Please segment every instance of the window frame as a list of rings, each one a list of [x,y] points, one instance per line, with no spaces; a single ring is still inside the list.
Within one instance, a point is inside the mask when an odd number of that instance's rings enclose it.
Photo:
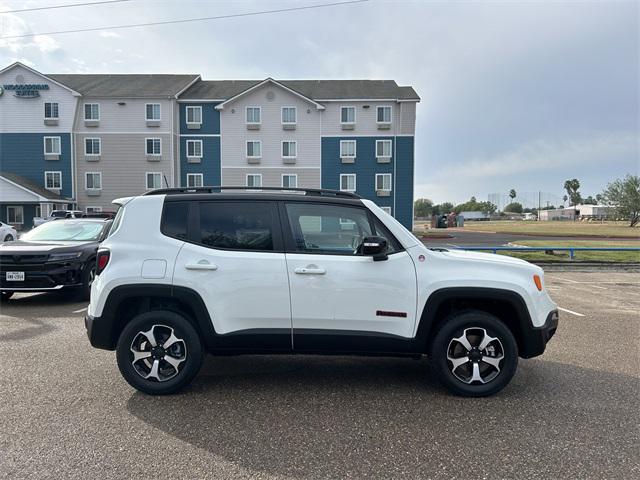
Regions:
[[[202,159],[203,157],[203,140],[199,139],[187,139],[185,144],[186,156],[187,159],[192,158],[197,158]],[[200,146],[200,155],[190,155],[189,152],[189,146],[190,144],[194,145],[199,144]]]
[[[6,213],[7,224],[14,225],[23,225],[24,223],[24,206],[20,205],[9,205],[5,208],[7,208]],[[9,211],[10,209],[14,209],[14,221],[10,221]],[[20,212],[20,216],[21,222],[15,221],[17,217],[15,212]]]
[[[393,109],[392,105],[379,105],[377,106],[376,107],[376,123],[379,125],[389,125],[392,123],[393,115]],[[388,109],[389,111],[389,121],[380,121],[379,118],[378,113],[380,109]]]
[[[186,105],[185,108],[185,124],[190,125],[202,125],[202,106],[198,105]],[[199,111],[199,121],[189,121],[189,112],[192,111]]]
[[[282,188],[298,188],[298,174],[286,173],[285,174],[281,174],[281,184]],[[284,178],[287,177],[291,177],[295,178],[295,186],[285,186],[284,183]]]
[[[259,106],[246,106],[245,109],[245,124],[248,125],[261,125],[262,116],[261,111],[261,107]],[[249,121],[249,112],[250,108],[252,110],[257,110],[259,119],[258,121]]]
[[[91,102],[87,103],[84,103],[83,110],[83,116],[84,120],[89,121],[100,121],[101,113],[100,104],[98,103]],[[97,118],[87,118],[87,112],[86,107],[88,106],[92,106],[90,107],[96,106],[97,108]],[[91,108],[91,112],[93,115],[93,108]]]
[[[162,155],[162,138],[160,137],[146,137],[145,140],[145,154],[148,156],[153,156],[158,157]],[[155,147],[155,141],[158,140],[159,148],[159,153],[149,153],[148,150],[148,143],[149,139],[153,141],[153,146]],[[155,148],[152,150],[155,151]]]
[[[87,156],[100,156],[101,154],[101,138],[99,137],[85,137],[84,140],[84,155]],[[98,153],[92,152],[94,153],[88,153],[87,150],[87,142],[88,140],[92,141],[92,143],[97,140],[98,144]],[[93,149],[93,144],[92,146],[92,151]]]
[[[377,193],[377,191],[392,192],[393,188],[393,177],[391,173],[377,173],[375,176],[375,181],[374,188]],[[384,177],[389,177],[389,187],[388,189],[382,188],[378,188],[378,178],[382,178]]]
[[[390,206],[380,206],[380,208],[388,214],[392,216],[392,207]]]
[[[162,188],[162,172],[145,172],[145,188],[147,191],[150,190],[159,189],[157,188]],[[148,176],[151,175],[159,175],[160,181],[160,186],[156,187],[155,186],[151,187],[148,186]]]
[[[357,175],[354,173],[349,173],[345,174],[340,174],[339,179],[339,190],[342,191],[346,192],[355,193],[357,189]],[[354,181],[354,186],[353,190],[349,189],[343,189],[342,186],[342,181],[343,177],[353,177]]]
[[[196,188],[204,186],[204,177],[203,173],[187,173],[186,176],[186,187],[189,188]],[[200,180],[200,185],[189,185],[189,179],[191,178],[199,178]]]
[[[339,154],[340,158],[351,158],[355,159],[357,155],[357,141],[355,140],[340,140],[339,147]],[[352,143],[354,147],[353,150],[353,155],[343,155],[343,145],[350,144]]]
[[[340,115],[339,117],[341,126],[342,125],[355,125],[356,121],[357,114],[356,109],[357,111],[356,106],[350,105],[343,105],[345,106],[340,106]],[[353,111],[353,121],[343,121],[342,112],[345,109],[352,109]]]
[[[284,140],[282,141],[281,142],[281,158],[284,159],[296,159],[297,157],[297,140]],[[289,155],[285,156],[284,153],[284,145],[285,143],[290,144],[294,144],[295,155]]]
[[[43,139],[43,149],[44,155],[61,155],[61,136],[44,136]],[[56,151],[47,152],[47,140],[57,140],[57,142],[58,150]]]
[[[85,172],[85,191],[95,192],[99,192],[102,191],[103,187],[102,176],[102,172]],[[93,187],[89,188],[88,185],[88,178],[90,174],[92,176],[97,175],[99,179],[100,188]]]
[[[295,106],[282,106],[281,109],[281,124],[284,125],[296,125],[297,123],[297,107]],[[285,109],[292,109],[294,113],[295,120],[293,121],[285,121],[284,118],[284,113]]]
[[[376,158],[392,158],[393,154],[393,143],[391,139],[377,139],[375,142],[375,154]],[[379,155],[378,152],[378,145],[385,143],[389,144],[389,155]]]
[[[247,140],[245,143],[245,154],[246,158],[257,159],[261,159],[262,157],[262,141],[260,140]],[[260,155],[249,155],[248,152],[248,147],[249,143],[259,143]]]
[[[247,188],[254,189],[261,189],[263,186],[263,177],[262,173],[247,173],[245,177],[245,183]],[[258,177],[260,180],[260,185],[258,186],[253,185],[249,185],[249,177]]]
[[[62,190],[62,172],[60,171],[45,171],[44,174],[44,183],[45,189],[50,190]],[[53,174],[53,178],[55,179],[56,175],[59,179],[59,187],[55,187],[55,181],[53,182],[54,186],[51,187],[47,186],[48,182],[47,181],[48,174]]]
[[[161,103],[154,102],[152,103],[145,103],[145,120],[148,121],[161,121]],[[151,106],[155,106],[157,105],[158,107],[158,118],[149,118],[148,115],[148,107]]]
[[[85,209],[85,213],[89,214],[94,213],[100,213],[104,210],[101,209],[104,207],[100,206],[86,206]],[[88,210],[91,209],[91,211]]]
[[[59,118],[59,103],[57,102],[44,102],[44,119],[47,120],[58,120]],[[47,105],[51,105],[50,109],[52,113],[53,111],[53,107],[55,104],[55,111],[56,115],[54,116],[47,116]]]

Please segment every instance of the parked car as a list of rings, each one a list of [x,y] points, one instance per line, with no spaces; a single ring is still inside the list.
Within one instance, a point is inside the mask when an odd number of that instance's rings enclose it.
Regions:
[[[0,239],[4,242],[9,242],[17,240],[18,236],[16,229],[13,226],[0,222]]]
[[[74,289],[85,299],[89,298],[91,284],[95,276],[96,266],[96,255],[99,242],[104,239],[112,222],[103,220],[77,219],[63,220],[46,223],[26,233],[17,241],[0,244],[0,293],[2,301],[9,300],[15,292],[41,292]]]
[[[429,356],[434,373],[450,391],[466,396],[483,396],[498,392],[508,384],[516,370],[519,357],[528,358],[541,355],[558,325],[558,309],[545,290],[542,268],[518,259],[498,255],[427,248],[396,220],[371,201],[350,193],[324,190],[264,188],[259,192],[217,187],[186,189],[166,189],[116,201],[121,206],[109,235],[98,250],[96,274],[85,323],[92,346],[116,351],[117,364],[124,378],[135,388],[149,394],[174,393],[189,383],[198,372],[205,352],[222,355],[246,353],[285,353]]]
[[[82,218],[84,212],[77,210],[53,210],[50,216],[46,217],[34,217],[33,220],[34,227],[36,227],[50,221],[55,220],[75,218]]]
[[[82,218],[100,218],[111,219],[115,218],[116,213],[115,212],[107,211],[102,211],[104,212],[100,212],[84,213],[82,214]]]

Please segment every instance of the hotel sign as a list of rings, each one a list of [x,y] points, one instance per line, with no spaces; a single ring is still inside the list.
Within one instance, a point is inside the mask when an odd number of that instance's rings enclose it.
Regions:
[[[40,91],[49,89],[49,84],[5,84],[0,87],[0,95],[2,95],[3,90],[12,91],[15,97],[24,98],[35,98],[40,96]]]

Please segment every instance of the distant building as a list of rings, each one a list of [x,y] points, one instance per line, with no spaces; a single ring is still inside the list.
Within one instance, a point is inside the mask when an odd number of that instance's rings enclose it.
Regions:
[[[540,210],[539,217],[541,221],[560,220],[571,220],[594,219],[602,220],[612,216],[616,207],[600,205],[577,205],[571,207],[546,210]]]
[[[490,214],[485,212],[477,211],[463,211],[458,214],[458,215],[463,217],[465,221],[484,220],[489,220],[490,218]]]

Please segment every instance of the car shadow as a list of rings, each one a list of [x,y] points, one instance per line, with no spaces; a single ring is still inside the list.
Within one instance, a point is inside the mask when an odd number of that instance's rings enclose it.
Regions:
[[[194,383],[181,394],[156,398],[135,392],[126,406],[134,416],[163,432],[249,470],[297,478],[396,478],[420,478],[437,476],[482,478],[486,476],[509,477],[530,475],[577,477],[584,471],[587,476],[618,476],[607,470],[618,458],[637,463],[637,378],[541,360],[523,361],[511,384],[497,396],[479,399],[458,398],[449,394],[433,382],[426,360],[379,358],[291,356],[209,358]],[[586,453],[584,447],[593,444],[595,433],[602,448]]]

